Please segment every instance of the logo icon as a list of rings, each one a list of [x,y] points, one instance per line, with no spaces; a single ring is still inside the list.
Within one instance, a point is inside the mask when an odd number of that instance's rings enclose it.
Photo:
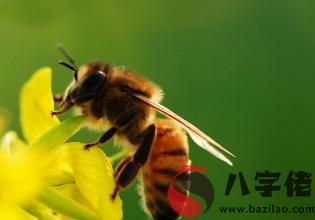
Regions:
[[[214,199],[214,190],[213,185],[209,179],[202,173],[206,172],[206,168],[201,168],[194,166],[186,166],[182,169],[181,169],[173,179],[169,187],[167,195],[169,203],[174,210],[176,212],[180,215],[189,218],[193,218],[199,215],[202,211],[202,207],[201,203],[197,200],[189,196],[190,193],[200,196],[206,202],[206,207],[203,213],[206,213],[210,208],[213,203]],[[186,193],[180,192],[181,190],[176,189],[176,185],[184,176],[189,180],[189,184],[185,185]]]

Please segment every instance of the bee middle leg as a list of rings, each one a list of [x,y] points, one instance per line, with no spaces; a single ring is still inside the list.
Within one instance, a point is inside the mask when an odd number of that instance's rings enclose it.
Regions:
[[[86,144],[84,147],[85,150],[89,150],[90,148],[95,146],[99,144],[102,144],[106,142],[111,138],[114,136],[117,131],[117,128],[113,127],[112,128],[105,132],[97,142],[89,144]]]
[[[152,124],[152,125],[148,127],[144,133],[144,137],[139,147],[133,156],[133,157],[128,160],[124,163],[124,166],[120,167],[120,171],[117,172],[119,173],[114,173],[117,175],[116,180],[116,185],[113,193],[111,196],[112,200],[114,200],[118,194],[120,190],[120,189],[124,188],[130,184],[135,178],[137,175],[139,170],[146,162],[149,156],[154,139],[156,135],[156,128],[154,124]]]
[[[85,145],[84,148],[85,150],[89,150],[90,148],[99,144],[103,144],[106,142],[115,135],[119,128],[120,128],[126,125],[130,122],[131,122],[134,117],[138,114],[138,110],[134,109],[125,113],[121,116],[119,118],[116,122],[114,127],[111,128],[103,134],[99,140],[93,143]]]

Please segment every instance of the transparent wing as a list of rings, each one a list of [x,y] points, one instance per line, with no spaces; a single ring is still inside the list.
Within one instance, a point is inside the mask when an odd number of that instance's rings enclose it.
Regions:
[[[142,102],[149,106],[153,108],[167,117],[172,119],[176,121],[191,137],[195,143],[212,154],[216,157],[223,161],[232,166],[234,164],[223,154],[225,153],[234,157],[236,156],[224,148],[196,127],[170,110],[160,104],[155,102],[148,98],[139,94],[133,94],[133,96]]]

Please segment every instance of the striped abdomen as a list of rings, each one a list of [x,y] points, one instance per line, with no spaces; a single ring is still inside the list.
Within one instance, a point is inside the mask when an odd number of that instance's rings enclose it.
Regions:
[[[190,162],[188,155],[188,143],[186,134],[173,122],[166,119],[156,121],[157,131],[157,135],[154,143],[151,149],[150,157],[143,168],[143,182],[144,204],[146,208],[155,220],[174,220],[179,218],[179,215],[171,208],[167,198],[167,192],[171,182],[178,172],[185,165],[189,164]],[[178,178],[174,184],[175,188],[179,191],[186,194],[189,186],[189,180],[188,175],[186,176],[181,175],[182,178]]]

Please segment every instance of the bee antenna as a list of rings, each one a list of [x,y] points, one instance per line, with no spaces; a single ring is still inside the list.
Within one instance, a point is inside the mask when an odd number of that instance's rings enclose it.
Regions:
[[[58,61],[59,64],[64,66],[70,69],[75,72],[77,71],[77,69],[71,65],[62,60]]]
[[[74,77],[77,82],[78,78],[78,68],[74,60],[70,54],[65,48],[62,43],[57,43],[56,45],[57,49],[64,55],[64,57],[71,63],[69,64],[62,60],[61,59],[58,63],[70,69],[74,72]]]

